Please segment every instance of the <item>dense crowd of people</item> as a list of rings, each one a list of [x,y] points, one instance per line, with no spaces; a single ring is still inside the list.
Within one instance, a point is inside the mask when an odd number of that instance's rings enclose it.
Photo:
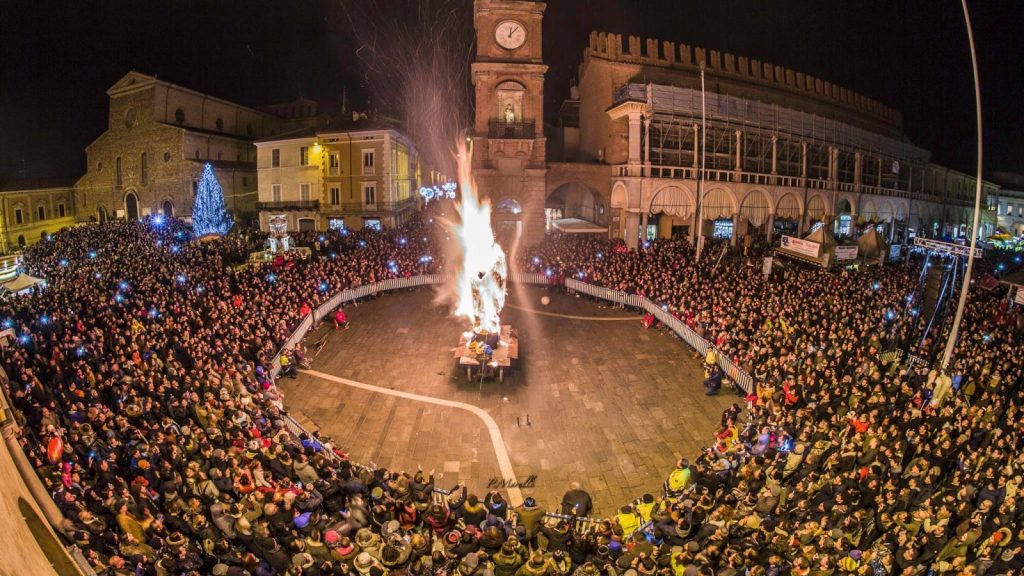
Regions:
[[[26,268],[50,282],[39,294],[0,302],[0,318],[18,339],[2,352],[10,401],[23,426],[22,446],[67,519],[65,533],[100,574],[200,574],[402,576],[631,576],[901,574],[1020,574],[1024,564],[1024,512],[1017,503],[1024,461],[1022,315],[996,292],[972,290],[949,382],[929,370],[882,362],[880,351],[897,343],[926,358],[944,341],[949,322],[929,325],[920,309],[920,262],[835,272],[790,266],[766,279],[758,261],[706,259],[698,263],[685,240],[656,241],[631,251],[620,242],[554,237],[525,253],[521,268],[644,295],[667,308],[754,376],[755,389],[726,413],[708,451],[680,461],[665,483],[601,521],[573,521],[590,510],[589,496],[575,485],[562,504],[567,517],[546,520],[543,505],[530,499],[514,509],[497,490],[478,496],[462,485],[436,493],[432,472],[396,472],[354,464],[330,439],[290,431],[283,398],[271,375],[271,361],[302,317],[331,295],[348,287],[437,270],[441,259],[424,220],[394,230],[304,233],[295,237],[312,255],[241,266],[266,240],[260,233],[236,233],[212,242],[193,242],[181,222],[108,223],[65,230],[25,253]]]
[[[684,495],[663,505],[667,511],[654,518],[653,539],[684,547],[689,553],[675,558],[700,572],[823,574],[854,572],[881,574],[1019,574],[1024,565],[1024,511],[1016,504],[1024,466],[1022,363],[1020,356],[1024,315],[1005,298],[1005,290],[972,290],[949,381],[924,367],[908,369],[881,361],[883,345],[895,342],[924,357],[932,356],[946,340],[951,322],[930,322],[921,311],[921,261],[837,272],[796,266],[766,278],[758,261],[719,263],[709,258],[697,264],[692,247],[683,240],[654,242],[635,252],[614,241],[561,238],[545,242],[524,256],[524,267],[556,277],[570,277],[643,296],[664,306],[754,376],[755,387],[746,398],[750,408],[742,421],[738,407],[725,413],[713,446],[691,464],[683,461],[670,479],[669,491]],[[988,271],[1007,261],[994,253]]]

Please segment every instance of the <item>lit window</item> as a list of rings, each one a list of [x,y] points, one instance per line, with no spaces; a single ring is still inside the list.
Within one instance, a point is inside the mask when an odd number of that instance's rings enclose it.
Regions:
[[[365,150],[362,152],[363,164],[363,174],[368,175],[374,174],[375,155],[373,150]]]

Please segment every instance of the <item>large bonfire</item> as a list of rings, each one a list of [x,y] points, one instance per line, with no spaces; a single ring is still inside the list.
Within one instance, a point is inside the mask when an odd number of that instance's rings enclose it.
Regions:
[[[464,145],[460,143],[458,158],[458,180],[461,196],[455,207],[460,217],[459,222],[451,225],[461,249],[461,259],[454,260],[461,265],[456,278],[454,315],[468,319],[472,324],[472,332],[481,335],[500,333],[500,313],[505,303],[507,267],[504,251],[497,243],[491,226],[491,205],[489,200],[479,198],[471,172],[471,154]]]

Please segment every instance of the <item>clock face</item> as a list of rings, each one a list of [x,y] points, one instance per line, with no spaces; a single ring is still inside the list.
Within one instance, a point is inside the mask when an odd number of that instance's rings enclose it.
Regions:
[[[507,20],[499,23],[495,29],[495,39],[498,45],[505,49],[512,50],[517,49],[525,43],[526,39],[526,29],[521,23],[511,20]]]

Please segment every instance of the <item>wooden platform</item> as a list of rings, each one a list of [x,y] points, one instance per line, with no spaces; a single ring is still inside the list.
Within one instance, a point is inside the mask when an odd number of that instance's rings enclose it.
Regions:
[[[501,367],[509,367],[513,359],[518,359],[518,333],[508,325],[502,325],[498,347],[492,353],[491,360],[494,365]],[[460,365],[479,366],[478,355],[468,350],[467,333],[462,333],[458,346],[454,349],[454,358],[459,360]]]

